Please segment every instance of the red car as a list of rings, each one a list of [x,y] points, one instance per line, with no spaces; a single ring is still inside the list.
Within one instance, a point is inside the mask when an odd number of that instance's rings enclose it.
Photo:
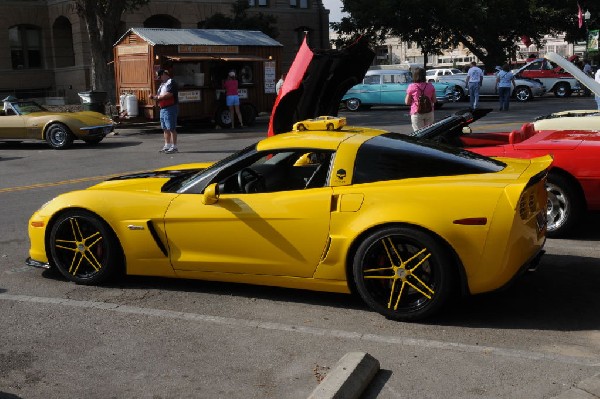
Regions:
[[[600,131],[558,130],[535,130],[533,123],[526,123],[520,129],[507,132],[481,133],[470,133],[468,125],[492,110],[475,110],[474,113],[462,112],[452,115],[429,127],[417,131],[413,135],[419,137],[458,146],[483,155],[498,157],[531,158],[550,154],[554,160],[548,176],[547,188],[549,196],[548,201],[548,236],[553,237],[562,236],[573,230],[579,220],[585,215],[586,211],[600,211]]]

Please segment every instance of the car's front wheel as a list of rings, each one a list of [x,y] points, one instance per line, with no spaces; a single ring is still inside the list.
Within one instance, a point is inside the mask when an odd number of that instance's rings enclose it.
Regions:
[[[438,240],[429,234],[417,229],[408,227],[387,227],[374,232],[363,241],[358,248],[353,261],[353,278],[357,291],[368,306],[390,319],[405,321],[423,319],[429,317],[439,310],[449,298],[452,292],[454,276],[452,258]]]
[[[515,88],[514,93],[515,99],[520,102],[525,102],[531,100],[533,96],[529,88],[524,86],[519,86]]]
[[[113,231],[104,221],[92,213],[81,210],[73,210],[64,213],[58,217],[51,227],[47,243],[49,254],[50,263],[54,266],[68,279],[79,284],[93,285],[103,283],[118,271],[122,270],[123,260],[121,248]]]
[[[68,127],[62,124],[58,123],[54,123],[47,128],[46,135],[46,141],[51,148],[56,149],[66,149],[70,147],[74,141],[74,137]]]
[[[345,104],[347,109],[350,111],[357,111],[359,110],[361,106],[361,102],[359,99],[355,98],[349,98],[351,99],[346,100]]]
[[[563,236],[572,230],[574,226],[580,219],[584,210],[585,204],[577,188],[567,177],[554,173],[550,173],[546,185],[546,189],[548,194],[547,213],[547,235],[550,237],[556,237]]]

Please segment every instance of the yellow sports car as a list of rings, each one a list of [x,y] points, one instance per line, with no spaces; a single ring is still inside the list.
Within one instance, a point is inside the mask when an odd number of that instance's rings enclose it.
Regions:
[[[34,101],[22,101],[10,96],[3,100],[3,106],[0,110],[0,141],[22,140],[45,140],[50,147],[57,149],[65,149],[71,146],[75,139],[80,139],[89,144],[98,144],[106,135],[114,130],[114,122],[106,116],[97,112],[89,111],[76,112],[72,113],[49,112]]]
[[[55,268],[72,281],[82,284],[100,284],[124,271],[128,274],[236,282],[345,293],[357,291],[369,306],[387,317],[403,321],[426,318],[438,310],[454,292],[479,293],[499,289],[539,259],[545,239],[546,203],[545,176],[552,159],[548,156],[531,160],[493,159],[434,143],[425,143],[411,137],[367,128],[347,127],[339,131],[311,131],[301,135],[292,132],[267,138],[213,165],[189,164],[114,178],[84,190],[62,194],[42,206],[29,220],[30,253],[28,265]]]
[[[320,116],[312,119],[308,119],[295,123],[293,126],[293,130],[299,131],[310,130],[338,130],[346,125],[346,117],[328,116]]]

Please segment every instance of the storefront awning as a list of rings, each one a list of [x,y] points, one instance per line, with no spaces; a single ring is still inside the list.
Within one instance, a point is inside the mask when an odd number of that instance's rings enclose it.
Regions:
[[[259,56],[245,55],[225,55],[221,56],[201,55],[184,55],[180,56],[165,56],[169,60],[179,62],[208,61],[212,60],[213,61],[268,61],[268,59]]]

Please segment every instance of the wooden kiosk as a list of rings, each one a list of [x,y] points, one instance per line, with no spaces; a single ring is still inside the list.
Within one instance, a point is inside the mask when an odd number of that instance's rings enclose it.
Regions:
[[[191,120],[212,120],[224,127],[231,126],[231,116],[225,102],[222,84],[230,71],[235,71],[239,84],[239,93],[244,124],[251,125],[259,112],[271,112],[276,95],[275,84],[281,74],[280,59],[283,45],[261,32],[255,31],[201,29],[177,29],[131,28],[118,41],[114,47],[115,75],[117,103],[125,111],[122,98],[133,95],[137,98],[139,114],[151,120],[158,119],[158,108],[148,95],[156,93],[160,82],[156,75],[157,70],[163,68],[169,70],[171,76],[179,85],[179,120],[183,122]]]

